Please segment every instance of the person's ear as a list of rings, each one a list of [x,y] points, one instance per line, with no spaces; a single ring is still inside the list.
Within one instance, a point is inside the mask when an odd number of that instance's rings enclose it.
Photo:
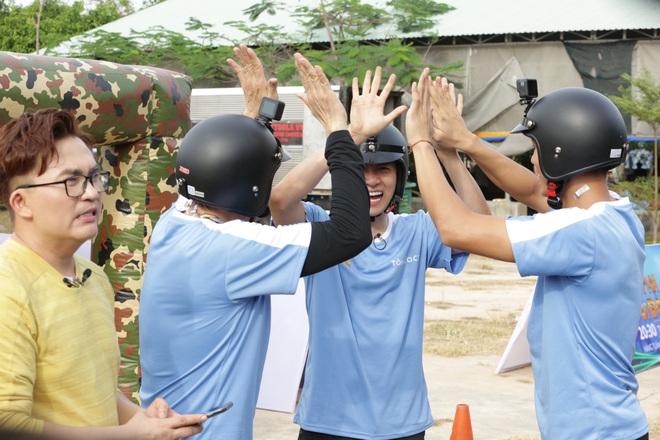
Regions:
[[[17,217],[20,217],[26,219],[32,218],[33,214],[28,200],[25,196],[24,192],[20,188],[11,193],[9,200],[9,205]]]

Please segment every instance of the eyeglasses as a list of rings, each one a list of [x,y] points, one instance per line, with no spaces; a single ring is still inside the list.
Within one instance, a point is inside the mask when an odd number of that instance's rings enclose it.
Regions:
[[[110,172],[108,171],[97,171],[88,176],[78,175],[59,181],[39,184],[19,185],[16,189],[32,188],[58,184],[64,184],[65,190],[68,197],[79,197],[84,194],[87,188],[87,182],[89,181],[98,192],[106,192],[109,186]]]

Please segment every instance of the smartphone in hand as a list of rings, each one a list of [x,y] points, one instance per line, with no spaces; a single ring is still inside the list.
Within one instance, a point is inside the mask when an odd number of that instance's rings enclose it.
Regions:
[[[223,413],[230,409],[233,405],[233,402],[230,401],[225,403],[219,407],[206,412],[205,414],[207,418],[211,418],[215,416]]]

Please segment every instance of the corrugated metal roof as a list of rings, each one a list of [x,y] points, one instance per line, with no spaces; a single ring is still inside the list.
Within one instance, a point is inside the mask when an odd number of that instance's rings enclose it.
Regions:
[[[534,33],[619,30],[660,29],[660,0],[502,0],[490,1],[468,0],[451,0],[446,3],[456,6],[455,10],[439,17],[436,28],[440,36],[491,35]]]
[[[660,0],[445,0],[456,9],[438,17],[436,27],[430,32],[440,37],[449,37],[560,32],[575,32],[660,29]],[[210,31],[218,33],[221,37],[214,41],[215,45],[231,45],[237,42],[247,42],[247,35],[225,23],[232,21],[248,21],[242,11],[257,1],[217,0],[169,0],[100,27],[103,30],[129,36],[132,30],[141,32],[157,25],[208,45],[208,42],[201,39],[202,32],[186,30],[186,23],[191,16],[211,25]],[[286,5],[274,15],[263,14],[255,23],[282,26],[282,30],[290,37],[287,41],[323,42],[328,39],[321,30],[313,35],[302,35],[303,30],[290,15],[289,10],[294,6],[309,5],[311,1],[283,0],[281,4]],[[419,37],[421,34],[398,34],[390,27],[381,27],[372,30],[369,35],[373,40],[391,37]],[[382,6],[383,0],[364,0],[369,4]]]

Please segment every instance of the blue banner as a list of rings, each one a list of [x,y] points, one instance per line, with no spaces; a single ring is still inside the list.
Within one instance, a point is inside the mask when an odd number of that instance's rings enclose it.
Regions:
[[[643,300],[641,306],[641,313],[635,346],[635,353],[633,359],[632,364],[636,373],[658,366],[660,363],[660,292],[658,287],[656,273],[660,273],[660,244],[646,246],[646,258],[644,272],[643,295]]]

